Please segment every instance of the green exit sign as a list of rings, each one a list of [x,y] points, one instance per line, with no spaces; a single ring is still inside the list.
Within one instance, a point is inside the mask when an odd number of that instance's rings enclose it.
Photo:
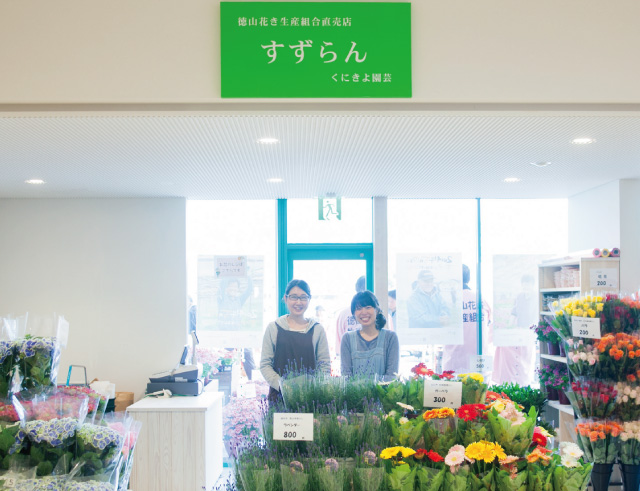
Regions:
[[[411,72],[411,26],[410,3],[266,2],[221,2],[221,82],[223,98],[408,98],[412,95]]]

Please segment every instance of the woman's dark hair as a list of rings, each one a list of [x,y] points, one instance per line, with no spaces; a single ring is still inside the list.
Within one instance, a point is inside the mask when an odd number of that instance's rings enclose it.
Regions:
[[[310,298],[311,296],[310,287],[306,281],[298,279],[292,279],[287,285],[285,289],[285,295],[288,295],[292,288],[297,287],[298,287],[304,291]]]
[[[358,293],[353,297],[351,304],[351,312],[354,316],[356,309],[369,306],[375,308],[377,312],[376,317],[375,325],[378,330],[382,329],[386,324],[386,318],[380,309],[378,300],[371,291],[366,290]]]

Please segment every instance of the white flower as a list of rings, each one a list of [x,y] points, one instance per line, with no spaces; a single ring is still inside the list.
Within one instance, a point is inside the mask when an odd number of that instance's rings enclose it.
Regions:
[[[629,395],[630,395],[630,397],[635,399],[636,397],[637,399],[638,394],[637,390],[632,390]]]
[[[561,455],[575,459],[578,459],[584,455],[583,451],[579,447],[578,445],[572,442],[560,442],[559,447],[559,451]]]
[[[626,403],[629,401],[629,397],[626,395],[624,395],[622,399],[623,402]]]
[[[623,391],[625,395],[630,395],[631,391],[630,387],[628,386],[626,386]]]
[[[405,409],[409,411],[414,411],[414,407],[410,405],[399,402],[397,402],[397,406],[398,405],[404,409]]]
[[[568,456],[562,456],[561,459],[561,464],[566,467],[578,467],[578,460]]]
[[[580,359],[584,361],[587,360],[587,354],[585,352],[581,352],[583,353],[580,353]]]
[[[405,417],[401,417],[399,420],[399,424],[402,425],[403,425],[409,422],[409,419]]]

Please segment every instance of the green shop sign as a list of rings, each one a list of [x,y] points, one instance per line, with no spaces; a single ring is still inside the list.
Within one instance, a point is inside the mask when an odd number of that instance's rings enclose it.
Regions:
[[[412,96],[411,73],[411,30],[410,3],[270,2],[221,2],[221,97],[227,98],[408,98]]]

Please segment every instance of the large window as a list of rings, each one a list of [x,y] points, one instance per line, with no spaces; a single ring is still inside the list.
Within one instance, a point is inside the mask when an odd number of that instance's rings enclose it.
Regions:
[[[248,339],[254,347],[259,347],[264,327],[277,316],[276,259],[276,206],[274,201],[188,201],[187,206],[187,253],[188,293],[197,310],[198,335],[202,344],[215,344],[219,347],[236,347],[240,341],[242,348]],[[239,331],[256,332],[257,336],[238,336],[233,334]],[[221,270],[221,261],[229,265],[241,265],[232,270],[230,266]]]
[[[568,204],[567,199],[551,200],[481,200],[482,248],[482,299],[491,308],[491,323],[489,352],[494,355],[493,381],[497,383],[512,382],[527,385],[536,385],[538,381],[534,374],[536,362],[536,342],[530,327],[539,321],[538,288],[538,264],[545,258],[568,253],[568,234],[567,230]]]

